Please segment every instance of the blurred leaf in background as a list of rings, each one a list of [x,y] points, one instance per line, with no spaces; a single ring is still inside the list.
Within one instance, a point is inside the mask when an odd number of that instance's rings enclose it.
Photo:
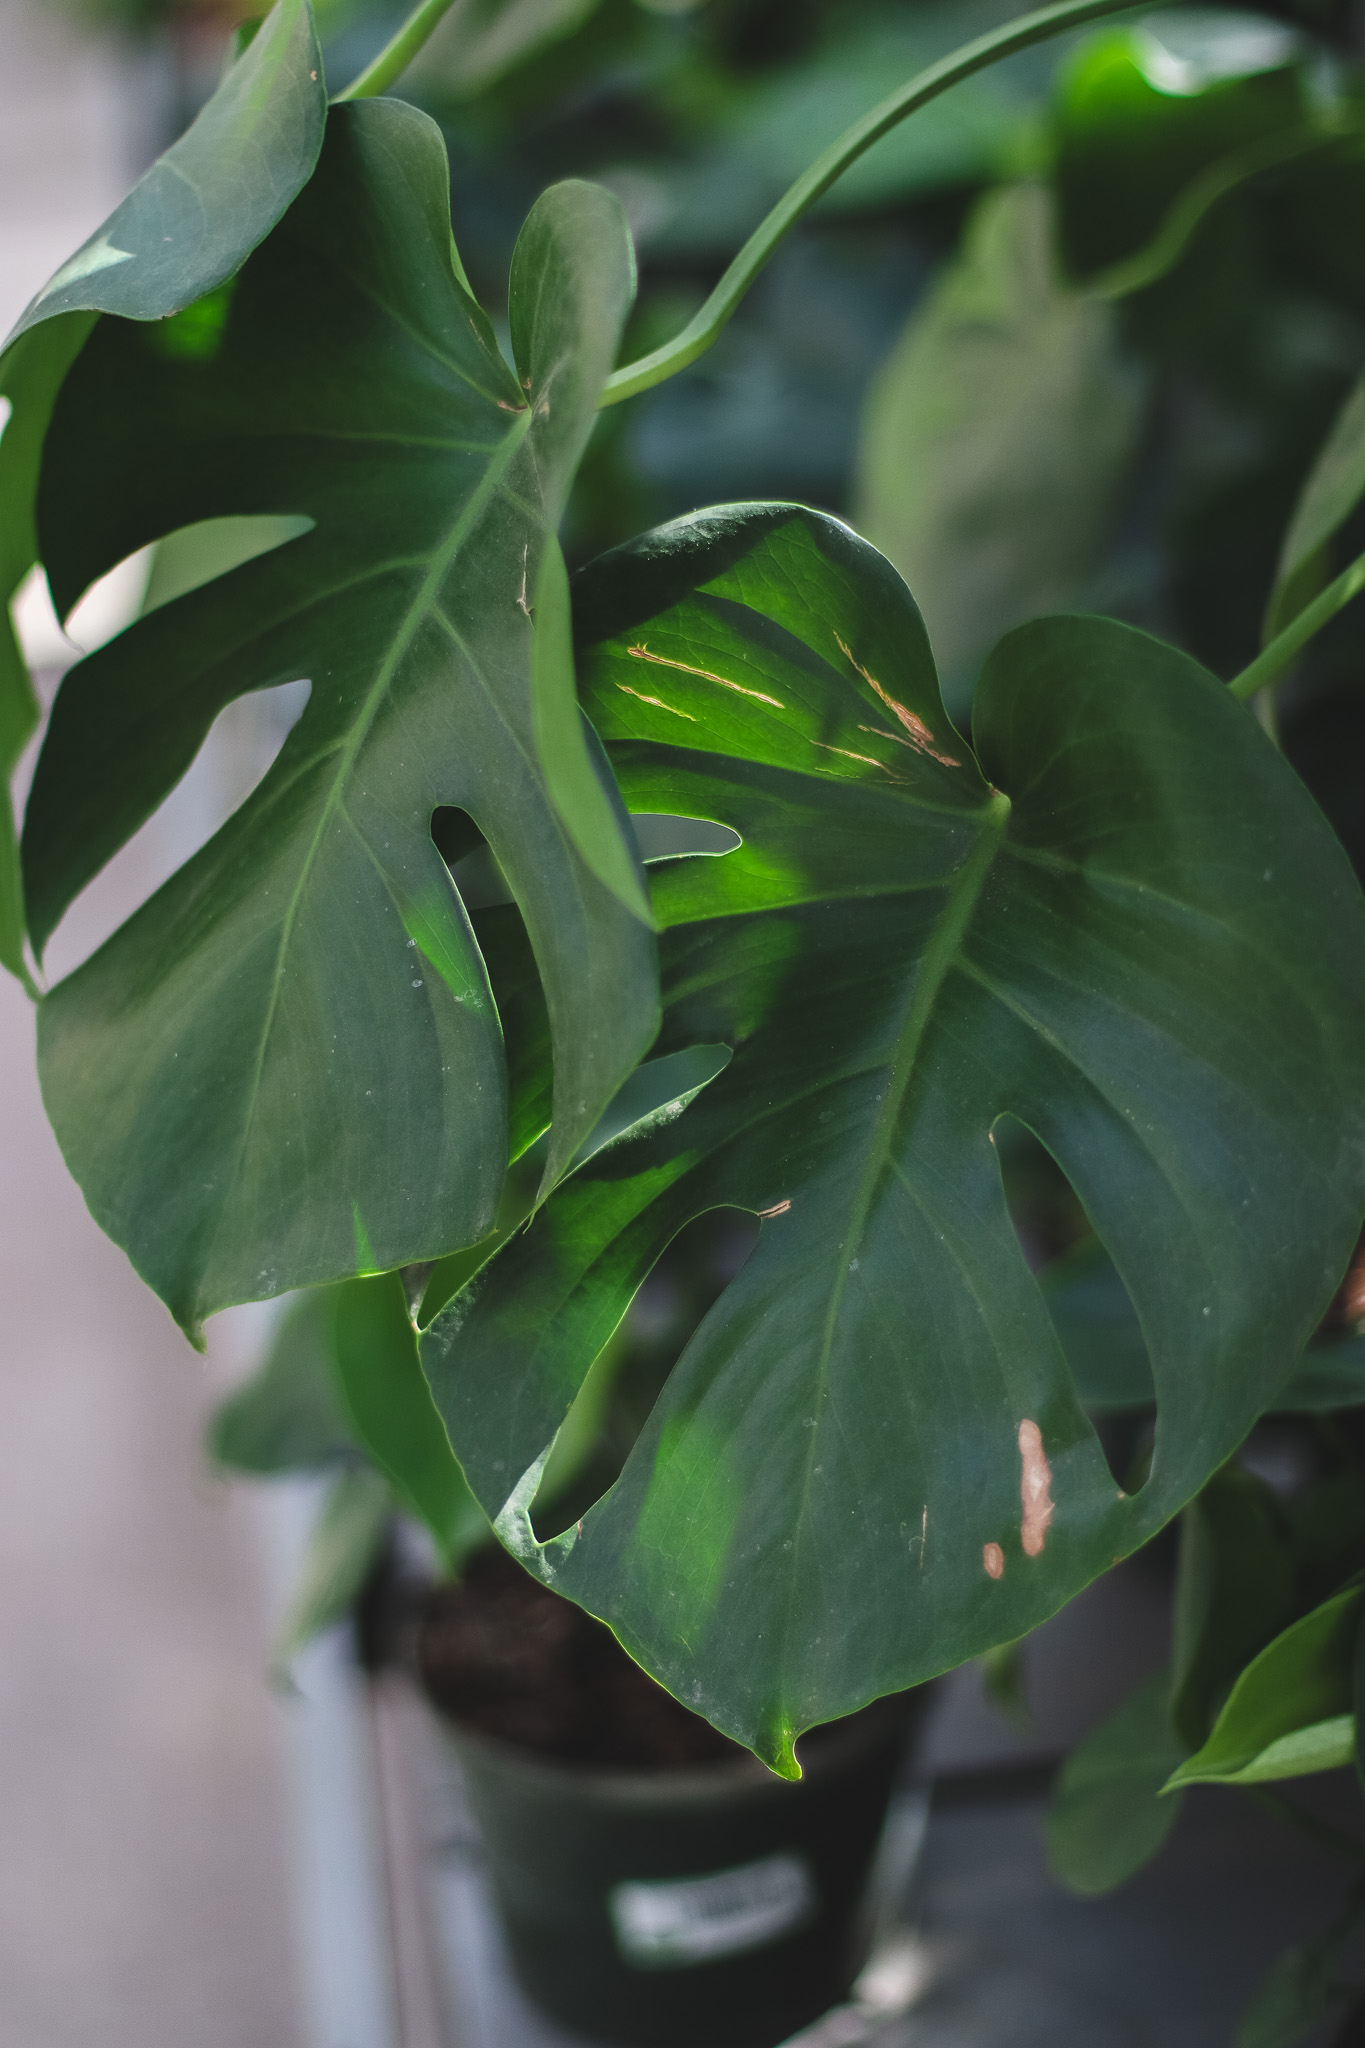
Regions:
[[[1003,632],[1037,614],[1077,603],[1104,552],[1119,493],[1133,462],[1142,422],[1143,378],[1121,352],[1113,309],[1064,285],[1055,268],[1051,198],[1040,186],[1016,186],[984,198],[970,224],[962,252],[915,315],[868,395],[853,506],[854,525],[893,561],[919,599],[953,711],[962,710],[977,666]]]

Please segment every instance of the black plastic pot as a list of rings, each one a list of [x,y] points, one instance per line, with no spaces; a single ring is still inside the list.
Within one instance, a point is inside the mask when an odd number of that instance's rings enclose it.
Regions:
[[[771,2048],[843,1998],[864,1960],[868,1933],[867,1884],[892,1786],[922,1696],[914,1693],[883,1701],[803,1742],[803,1780],[784,1783],[748,1756],[663,1772],[611,1770],[558,1762],[446,1724],[458,1754],[517,1976],[529,1995],[556,2020],[597,2041],[633,2048]]]

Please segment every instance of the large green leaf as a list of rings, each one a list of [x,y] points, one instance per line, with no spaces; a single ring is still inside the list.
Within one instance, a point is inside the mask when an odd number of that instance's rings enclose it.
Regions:
[[[23,315],[0,358],[0,395],[12,408],[0,447],[0,781],[6,786],[36,719],[36,703],[10,624],[8,605],[38,554],[33,512],[42,446],[57,391],[99,312],[112,312],[142,320],[163,319],[224,281],[269,232],[312,174],[321,146],[327,108],[321,61],[307,0],[281,0],[251,47],[188,131],[147,173],[101,229],[60,269]],[[0,965],[23,975],[24,921],[11,810],[7,793],[0,802]]]
[[[1172,1726],[1169,1673],[1161,1672],[1147,1679],[1077,1745],[1059,1771],[1045,1823],[1048,1857],[1055,1876],[1071,1891],[1081,1896],[1100,1896],[1128,1880],[1158,1852],[1179,1814],[1180,1800],[1159,1798],[1164,1784],[1186,1752]]]
[[[159,328],[104,321],[67,381],[49,433],[39,507],[46,562],[62,609],[100,572],[145,542],[201,519],[268,514],[311,518],[313,531],[165,605],[69,674],[58,697],[25,822],[24,854],[31,929],[39,946],[66,905],[182,775],[222,706],[248,690],[309,677],[309,705],[262,784],[214,839],[41,1007],[40,1062],[48,1113],[94,1213],[188,1328],[224,1303],[442,1255],[485,1234],[508,1157],[505,1056],[483,957],[430,831],[434,811],[454,805],[486,835],[526,919],[554,1030],[554,1127],[546,1178],[559,1174],[653,1034],[657,989],[651,933],[595,875],[615,800],[589,772],[548,782],[536,748],[548,693],[574,689],[568,647],[533,666],[532,610],[542,555],[587,435],[633,287],[628,237],[617,201],[583,183],[554,187],[536,206],[517,247],[510,298],[519,383],[453,266],[445,153],[434,123],[395,101],[335,108],[316,178],[229,289]],[[552,719],[561,746],[587,749],[580,724]]]
[[[786,1771],[799,1730],[1024,1633],[1162,1524],[1224,1460],[1284,1379],[1354,1247],[1363,1200],[1365,910],[1343,854],[1294,776],[1241,705],[1188,657],[1112,621],[1060,617],[1016,631],[986,664],[973,715],[979,763],[944,718],[921,619],[890,565],[836,522],[794,507],[739,507],[695,516],[606,557],[583,577],[576,600],[585,701],[633,811],[716,820],[741,836],[737,851],[653,867],[667,989],[661,1055],[698,1043],[732,1045],[733,1060],[678,1117],[594,1155],[433,1325],[423,1356],[459,1458],[502,1537],[546,1580],[609,1620],[633,1654],[679,1695]],[[1160,1410],[1151,1477],[1129,1498],[1111,1476],[1008,1216],[991,1132],[1010,1113],[1036,1133],[1070,1178],[1137,1305]],[[695,1333],[614,1487],[568,1533],[541,1547],[529,1514],[543,1460],[589,1368],[664,1247],[691,1218],[727,1203],[765,1216],[757,1250]]]
[[[893,561],[919,596],[932,644],[953,702],[1001,633],[1031,617],[1074,600],[1083,591],[1105,546],[1119,490],[1134,456],[1142,409],[1140,379],[1119,354],[1114,308],[1066,287],[1057,275],[1051,200],[1041,187],[1018,187],[989,195],[974,214],[962,253],[916,313],[870,392],[863,416],[854,522]]]
[[[1174,1772],[1168,1784],[1173,1788],[1196,1782],[1256,1783],[1337,1767],[1354,1757],[1354,1661],[1365,1590],[1353,1584],[1278,1635],[1242,1672],[1204,1745]]]

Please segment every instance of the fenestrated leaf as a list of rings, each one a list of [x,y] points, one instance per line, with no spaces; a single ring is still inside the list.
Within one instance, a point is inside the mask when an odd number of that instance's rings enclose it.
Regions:
[[[1365,1596],[1362,1586],[1352,1585],[1279,1634],[1243,1671],[1221,1712],[1206,1742],[1174,1772],[1168,1784],[1173,1788],[1196,1782],[1260,1782],[1338,1766],[1352,1760],[1354,1739],[1354,1654]]]
[[[1079,1896],[1100,1896],[1128,1880],[1158,1852],[1178,1816],[1180,1800],[1159,1798],[1168,1776],[1186,1753],[1171,1723],[1169,1673],[1159,1672],[1146,1680],[1073,1748],[1058,1776],[1045,1822],[1049,1862],[1057,1878]]]
[[[5,787],[36,720],[36,703],[9,621],[9,602],[38,555],[33,512],[42,447],[56,393],[100,311],[146,320],[162,319],[225,280],[272,228],[313,172],[322,141],[327,106],[321,61],[307,0],[281,0],[254,43],[186,133],[147,173],[101,229],[58,272],[23,315],[0,358],[0,393],[13,408],[0,445],[0,775]],[[0,804],[0,965],[23,975],[24,918],[12,818],[7,792]]]
[[[714,820],[741,835],[737,851],[653,866],[668,999],[658,1053],[725,1042],[733,1060],[677,1118],[591,1158],[433,1326],[423,1356],[461,1464],[504,1540],[556,1588],[608,1618],[632,1653],[685,1700],[787,1771],[796,1732],[1024,1633],[1164,1522],[1231,1452],[1318,1321],[1356,1239],[1361,1203],[1365,908],[1339,848],[1298,782],[1243,708],[1188,657],[1108,620],[1053,618],[1012,633],[985,666],[973,720],[981,765],[944,719],[923,629],[910,596],[884,559],[833,521],[792,507],[738,508],[694,516],[601,560],[576,596],[584,700],[632,810]],[[1130,1498],[1112,1480],[1008,1215],[990,1133],[1006,1112],[1032,1129],[1060,1163],[1116,1262],[1142,1321],[1160,1408],[1151,1478]],[[571,1400],[644,1276],[689,1219],[724,1204],[765,1216],[756,1251],[695,1333],[614,1487],[566,1535],[539,1546],[527,1515],[539,1472]]]
[[[1332,541],[1365,495],[1365,382],[1363,378],[1353,389],[1332,428],[1303,487],[1284,542],[1263,634],[1267,642],[1286,627],[1329,581]]]
[[[42,1005],[40,1054],[46,1105],[95,1216],[188,1327],[227,1302],[439,1256],[487,1232],[508,1156],[503,1043],[481,953],[429,830],[437,806],[461,807],[486,836],[521,906],[545,988],[554,1039],[555,1128],[546,1175],[560,1172],[652,1035],[657,997],[652,938],[580,860],[535,753],[531,610],[542,551],[584,444],[633,286],[628,238],[617,201],[582,183],[549,192],[523,231],[537,264],[552,244],[559,295],[522,326],[518,384],[452,266],[446,156],[435,124],[395,101],[334,109],[320,170],[290,214],[222,296],[157,329],[105,321],[66,382],[47,443],[40,507],[46,562],[63,610],[100,571],[155,537],[202,519],[265,514],[312,518],[313,531],[158,609],[67,676],[39,763],[23,839],[31,928],[40,945],[65,906],[184,773],[220,708],[245,691],[307,676],[309,706],[265,780],[211,843]]]

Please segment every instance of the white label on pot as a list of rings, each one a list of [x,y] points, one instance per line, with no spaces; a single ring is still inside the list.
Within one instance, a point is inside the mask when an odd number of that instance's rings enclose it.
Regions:
[[[623,1882],[612,1889],[608,1903],[619,1949],[627,1962],[648,1967],[682,1967],[758,1947],[787,1934],[813,1916],[817,1901],[811,1873],[803,1857],[784,1850],[743,1866],[693,1879]]]

